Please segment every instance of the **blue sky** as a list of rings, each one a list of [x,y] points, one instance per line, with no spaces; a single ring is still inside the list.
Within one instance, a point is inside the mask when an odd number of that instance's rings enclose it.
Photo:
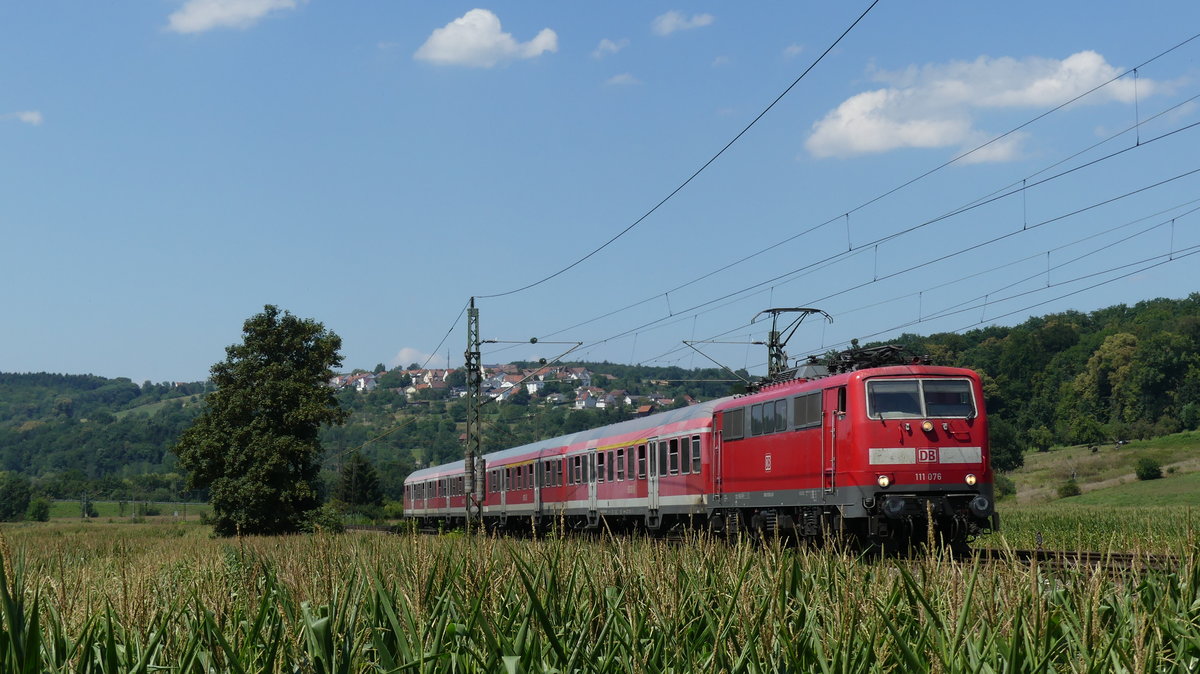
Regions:
[[[0,371],[86,373],[153,381],[198,380],[239,339],[241,322],[269,303],[322,322],[343,337],[346,368],[419,363],[460,365],[465,338],[461,310],[469,298],[522,288],[576,261],[644,215],[743,129],[847,28],[869,3],[437,3],[307,0],[160,0],[127,3],[11,2],[0,5],[0,315]],[[768,325],[749,320],[770,306],[819,306],[834,322],[807,321],[788,347],[794,357],[860,338],[951,330],[1197,291],[1200,202],[1200,127],[1200,38],[1150,61],[1200,31],[1200,5],[1194,2],[912,3],[883,0],[785,97],[693,182],[615,243],[549,282],[512,295],[479,300],[484,338],[584,341],[573,359],[706,366],[681,340],[761,340]],[[709,344],[703,351],[732,366],[762,372],[766,354],[745,344]],[[563,347],[490,345],[484,362],[556,356]],[[1013,133],[879,200],[875,198],[1014,128]],[[1145,62],[1139,69],[1025,126],[1027,122]],[[939,218],[983,197],[1014,192],[954,216]]]

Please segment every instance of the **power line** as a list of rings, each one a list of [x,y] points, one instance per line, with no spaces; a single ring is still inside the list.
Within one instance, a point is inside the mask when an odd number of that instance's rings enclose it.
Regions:
[[[563,268],[539,280],[518,288],[499,293],[475,295],[480,299],[495,298],[511,295],[535,287],[560,275],[580,264],[604,249],[645,220],[689,184],[723,154],[759,121],[838,45],[847,34],[878,4],[879,0],[874,0],[849,27],[781,93],[729,142],[684,181],[653,207],[632,223],[600,246]]]
[[[726,270],[806,234],[839,220],[928,176],[988,145],[1036,122],[1118,80],[1134,70],[1132,68],[1041,114],[979,146],[953,159],[857,206],[844,214],[812,227],[781,241],[674,288],[547,335],[551,337],[658,299],[669,294]],[[1129,129],[1136,128],[1180,107],[1200,96],[1198,94],[1151,117],[1140,119],[1133,125],[1095,144],[1030,175],[1022,182],[1022,189],[1006,191],[1007,187],[929,221],[858,246],[859,250],[872,247],[943,219],[955,216],[1005,197],[1019,193],[1024,194],[1026,190],[1122,154],[1126,151],[1197,126],[1194,123],[1161,135],[1149,141],[1139,143],[1029,185],[1028,179],[1050,170],[1112,139],[1129,132]],[[632,334],[637,334],[653,326],[671,325],[668,320],[779,281],[790,283],[797,275],[806,272],[810,273],[827,265],[843,261],[859,251],[852,249],[678,312],[670,312],[669,315],[598,341],[592,344],[600,344]],[[1142,68],[1196,39],[1200,34],[1196,34],[1148,59],[1134,68]],[[1083,209],[1059,217],[1066,218],[1088,209]],[[1087,208],[1095,208],[1111,202],[1100,202]],[[1113,200],[1130,196],[1137,192],[1122,195]],[[1163,183],[1154,184],[1141,189],[1150,189]],[[1050,223],[1043,222],[1034,227]],[[1177,176],[1171,180],[1186,176]]]
[[[1035,224],[1026,228],[1005,234],[995,238],[982,244],[976,244],[922,263],[913,266],[884,278],[894,276],[903,273],[907,273],[928,266],[937,262],[944,261],[973,250],[985,245],[1018,235],[1050,223],[1059,221],[1067,216],[1057,216]],[[1193,204],[1200,200],[1194,199],[1169,208],[1161,210],[1155,213],[1127,222],[1123,224],[1072,242],[1068,244],[1064,244],[1046,251],[1044,251],[1025,259],[1042,256],[1052,251],[1057,250],[1076,244],[1094,237],[1120,229],[1169,212],[1173,210]],[[827,296],[813,300],[808,300],[804,302],[807,304],[818,304],[822,301],[872,284],[875,281],[872,281],[847,288]],[[750,326],[750,324],[743,324],[712,336],[708,339],[714,339],[731,334]],[[1194,208],[1176,216],[1170,220],[1165,220],[1151,228],[1152,229],[1163,226],[1163,224],[1195,212],[1197,209]],[[676,347],[648,360],[655,360],[683,350],[682,347]],[[827,264],[831,264],[843,261],[849,258],[843,258],[835,260],[827,260]],[[615,339],[629,333],[623,333],[607,339]],[[1135,194],[1142,191],[1147,188],[1143,188],[1127,194]],[[1074,214],[1088,210],[1093,207],[1088,207],[1075,212]],[[785,282],[790,282],[795,280],[799,276],[786,280]],[[860,253],[868,249],[864,247],[857,250]],[[1111,203],[1111,199],[1099,203],[1102,204]],[[1200,170],[1198,169],[1183,175],[1190,174]],[[866,307],[861,307],[850,311],[856,311]],[[964,278],[969,278],[978,274],[974,274]],[[647,326],[642,326],[638,329],[643,329]],[[940,287],[946,285],[940,283]],[[658,319],[662,321],[667,319]],[[912,296],[911,292],[908,296]]]
[[[1126,152],[1196,127],[1200,122],[1189,124],[1030,184],[1029,179],[1038,176],[1112,140],[1200,98],[1197,94],[1117,132],[1087,148],[1036,171],[1020,181],[1014,182],[945,213],[937,218],[921,223],[918,227],[949,218],[1018,193],[1025,194],[1027,190],[1082,169],[1121,155]],[[907,182],[852,209],[846,213],[824,221],[670,289],[562,329],[546,334],[543,338],[552,337],[637,307],[705,280],[797,239],[841,220],[848,215],[929,175],[970,153],[966,153],[958,158]],[[834,259],[858,248],[876,246],[886,240],[881,239],[856,246],[849,246],[849,250],[826,259]],[[1079,99],[1120,78],[1119,76],[1055,108],[1051,112]],[[1047,112],[994,139],[990,143],[1032,123],[1048,114]],[[1198,37],[1194,36],[1142,64],[1149,63]],[[1019,184],[1021,189],[1012,189]]]
[[[885,236],[858,247],[853,251],[842,252],[825,258],[771,278],[726,294],[717,298],[700,303],[667,317],[656,319],[591,344],[601,344],[645,329],[679,315],[686,314],[690,316],[691,312],[750,291],[759,289],[772,283],[795,280],[799,275],[813,271],[819,266],[843,261],[854,254],[865,252],[873,245],[884,242],[942,220],[946,216],[940,216],[897,233]],[[1065,219],[1172,182],[1200,172],[1200,167],[1163,180],[1043,221],[997,238],[996,241]],[[928,261],[909,270],[926,266],[949,256],[943,256],[937,260]],[[986,244],[980,244],[957,252],[955,255],[972,250]],[[970,209],[961,209],[958,213],[965,212]]]

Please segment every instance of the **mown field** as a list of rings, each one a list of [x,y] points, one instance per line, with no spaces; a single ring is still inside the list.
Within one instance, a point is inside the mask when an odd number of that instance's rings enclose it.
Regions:
[[[681,545],[637,538],[532,540],[385,535],[370,533],[216,540],[197,523],[54,523],[4,526],[0,545],[5,575],[0,600],[0,673],[26,671],[588,672],[963,671],[1194,671],[1200,667],[1200,567],[1193,530],[1176,510],[1128,508],[1124,517],[1096,520],[1097,510],[1078,505],[1075,510],[1006,508],[1006,533],[983,543],[992,547],[1027,547],[1039,531],[1049,547],[1097,549],[1097,543],[1182,556],[1175,572],[1056,569],[1015,562],[956,561],[936,553],[916,560],[863,560],[848,552],[693,540]]]

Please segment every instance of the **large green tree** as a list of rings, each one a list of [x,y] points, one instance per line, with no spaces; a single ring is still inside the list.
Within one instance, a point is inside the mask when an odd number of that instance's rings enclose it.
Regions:
[[[244,321],[242,343],[226,347],[227,358],[211,367],[211,380],[218,388],[206,398],[206,409],[183,434],[174,450],[189,473],[189,488],[209,488],[214,514],[214,529],[218,535],[287,533],[299,530],[319,503],[317,487],[321,446],[317,435],[322,424],[342,424],[347,416],[327,383],[341,363],[341,339],[315,320],[298,318],[269,304],[264,311]]]

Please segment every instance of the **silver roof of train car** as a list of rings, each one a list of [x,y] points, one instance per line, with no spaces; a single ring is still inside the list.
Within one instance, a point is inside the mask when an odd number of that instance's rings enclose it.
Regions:
[[[530,453],[569,445],[584,444],[592,440],[645,430],[700,418],[711,418],[713,411],[717,405],[733,398],[727,397],[696,404],[579,432],[574,434],[560,436],[498,451],[485,453],[484,457],[490,462]],[[459,471],[464,464],[461,460],[417,470],[410,474],[406,480],[420,479],[444,472],[452,466]]]

